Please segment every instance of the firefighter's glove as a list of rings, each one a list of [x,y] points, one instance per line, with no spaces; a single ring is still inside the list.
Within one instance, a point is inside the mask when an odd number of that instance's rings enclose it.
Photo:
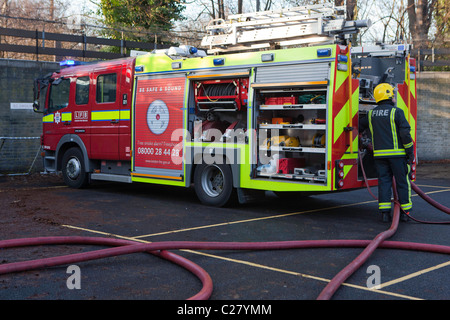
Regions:
[[[414,152],[412,151],[408,152],[407,150],[407,163],[411,165],[414,161]]]

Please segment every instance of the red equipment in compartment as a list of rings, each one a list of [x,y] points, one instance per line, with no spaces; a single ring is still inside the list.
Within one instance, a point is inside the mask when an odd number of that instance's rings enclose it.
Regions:
[[[249,82],[248,78],[237,78],[233,79],[223,79],[211,80],[197,81],[194,83],[195,93],[195,101],[201,110],[201,106],[207,105],[207,109],[212,108],[216,105],[234,102],[234,105],[237,110],[241,110],[242,107],[247,105],[248,99],[248,88]]]
[[[300,168],[305,166],[305,159],[303,158],[280,158],[278,162],[278,173],[283,174],[293,174],[295,168]]]
[[[293,96],[288,96],[290,97],[266,97],[265,100],[265,104],[268,105],[284,105],[297,104],[297,98]]]

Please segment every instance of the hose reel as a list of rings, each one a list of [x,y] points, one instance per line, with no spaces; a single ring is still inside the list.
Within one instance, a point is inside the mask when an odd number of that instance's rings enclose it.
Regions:
[[[241,110],[242,107],[247,105],[248,97],[248,78],[235,78],[231,79],[226,79],[206,80],[195,82],[195,101],[199,111],[207,111],[213,108],[217,111],[236,111]]]
[[[325,147],[325,134],[323,133],[318,133],[316,134],[315,134],[312,140],[312,146],[317,148],[321,148]]]

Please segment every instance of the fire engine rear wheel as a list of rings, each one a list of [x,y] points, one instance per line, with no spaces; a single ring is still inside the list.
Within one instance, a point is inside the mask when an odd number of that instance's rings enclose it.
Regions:
[[[201,164],[196,167],[194,175],[194,185],[196,193],[199,199],[203,204],[211,206],[220,207],[226,205],[231,200],[234,189],[233,190],[232,173],[230,167],[224,164]]]
[[[74,147],[69,149],[64,153],[62,161],[62,172],[63,178],[65,182],[69,187],[76,188],[82,188],[88,184],[88,175],[85,170],[84,160],[82,152],[79,148]]]

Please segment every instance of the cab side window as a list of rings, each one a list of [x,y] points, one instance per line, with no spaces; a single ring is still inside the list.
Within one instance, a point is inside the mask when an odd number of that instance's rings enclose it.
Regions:
[[[103,103],[114,102],[116,101],[116,97],[117,77],[115,73],[113,74],[109,74],[99,75],[97,79],[96,92],[96,103]]]
[[[70,79],[62,79],[60,78],[52,83],[50,90],[49,104],[48,108],[48,112],[51,113],[68,106],[69,102],[70,83]]]
[[[75,99],[75,103],[78,105],[83,105],[88,104],[89,100],[89,76],[85,76],[81,77],[78,77],[76,80]]]

